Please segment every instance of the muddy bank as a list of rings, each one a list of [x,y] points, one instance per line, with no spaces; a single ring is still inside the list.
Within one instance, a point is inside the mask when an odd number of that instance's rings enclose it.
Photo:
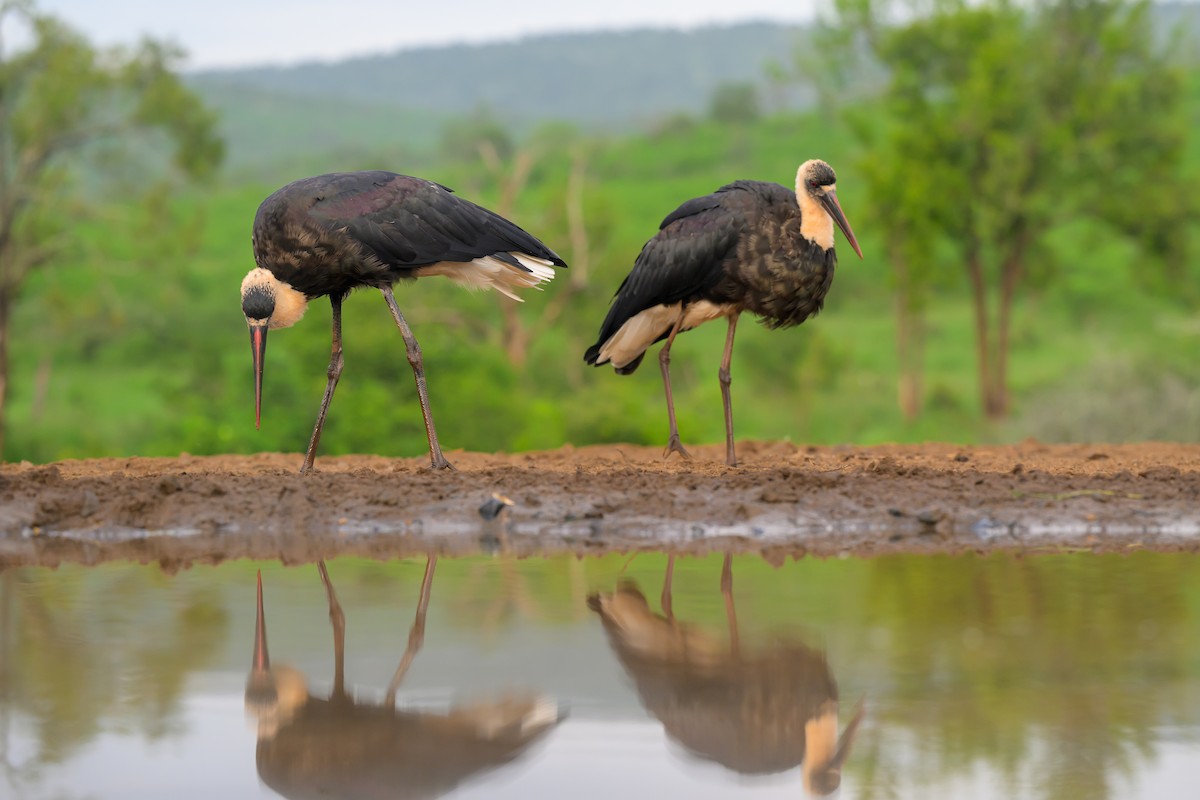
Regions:
[[[508,455],[455,452],[448,455],[459,471],[431,474],[426,460],[358,456],[321,458],[315,475],[298,476],[299,455],[108,459],[0,466],[0,565],[118,559],[159,560],[168,566],[246,556],[300,561],[346,553],[382,557],[432,551],[462,553],[504,548],[520,553],[595,552],[651,547],[691,550],[730,548],[773,556],[1070,549],[1125,551],[1136,548],[1200,550],[1200,446],[1168,444],[1084,445],[807,447],[781,443],[740,443],[741,467],[725,468],[721,446],[695,448],[693,461],[662,460],[659,448],[616,445]],[[495,520],[485,521],[477,510],[496,491],[514,502]]]

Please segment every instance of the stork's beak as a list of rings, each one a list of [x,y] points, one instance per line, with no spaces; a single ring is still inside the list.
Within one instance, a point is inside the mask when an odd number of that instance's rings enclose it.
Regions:
[[[269,658],[267,644],[261,575],[259,570],[257,581],[257,606],[255,639],[252,666],[252,674],[261,674],[269,668]]]
[[[250,327],[250,335],[252,347],[255,388],[255,409],[256,429],[260,427],[261,411],[262,384],[267,332],[267,327],[265,323],[251,322]]]
[[[861,259],[863,254],[849,223],[841,208],[834,188],[830,187],[820,197],[821,203],[839,227],[851,246]]]
[[[856,706],[854,714],[851,720],[847,725],[839,739],[833,763],[839,771],[847,758],[854,743],[858,729],[865,715],[865,707],[864,700],[860,699]]]

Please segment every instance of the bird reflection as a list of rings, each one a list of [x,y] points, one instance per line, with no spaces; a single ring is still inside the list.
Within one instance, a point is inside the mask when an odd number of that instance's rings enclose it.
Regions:
[[[540,695],[515,693],[470,704],[456,705],[444,712],[415,712],[395,709],[395,694],[423,643],[425,622],[436,558],[427,561],[417,610],[406,648],[382,703],[357,700],[346,693],[344,678],[345,618],[323,561],[317,564],[327,594],[334,641],[335,671],[332,693],[326,700],[309,693],[305,676],[294,668],[269,662],[261,574],[258,579],[257,616],[253,660],[245,695],[246,712],[257,720],[257,770],[263,782],[287,798],[432,798],[444,795],[468,779],[515,760],[561,720],[557,703]]]
[[[830,795],[840,785],[842,765],[847,757],[863,715],[861,703],[839,739],[838,734],[838,689],[823,652],[796,640],[777,640],[754,650],[741,646],[732,592],[731,556],[725,555],[721,579],[729,634],[728,641],[674,617],[671,603],[674,556],[669,556],[661,600],[663,615],[652,613],[644,595],[632,581],[622,580],[614,592],[592,594],[588,606],[599,614],[615,653],[635,685],[644,708],[662,722],[667,735],[697,757],[716,762],[742,775],[778,773],[801,765],[804,788],[812,796]]]

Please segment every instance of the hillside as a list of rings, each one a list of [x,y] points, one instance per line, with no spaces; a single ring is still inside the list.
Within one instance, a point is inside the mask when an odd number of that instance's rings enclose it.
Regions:
[[[412,49],[337,62],[197,72],[188,77],[191,83],[220,114],[234,170],[256,165],[264,158],[277,161],[315,153],[386,148],[429,149],[448,119],[484,108],[521,133],[543,120],[566,120],[591,131],[626,131],[679,112],[703,113],[715,88],[726,83],[754,83],[772,107],[798,107],[804,99],[797,91],[768,87],[765,67],[770,61],[788,62],[804,33],[801,28],[762,23],[691,30],[648,30],[550,35],[499,43]]]
[[[268,66],[194,72],[187,79],[219,113],[233,172],[273,178],[282,165],[285,172],[338,168],[345,162],[386,153],[388,161],[412,162],[432,150],[449,120],[485,109],[519,134],[547,120],[568,121],[589,132],[628,132],[679,113],[704,114],[715,90],[723,84],[748,83],[756,86],[767,111],[804,108],[811,100],[810,92],[797,85],[772,85],[767,76],[767,64],[790,65],[809,32],[805,28],[763,22],[682,30],[652,29],[546,35],[496,43],[416,48],[334,62],[312,62],[286,67]],[[1194,53],[1200,38],[1200,2],[1155,4],[1155,21],[1164,40],[1179,35],[1179,53]]]
[[[483,105],[510,121],[552,118],[615,129],[673,112],[702,110],[716,86],[731,82],[764,83],[764,67],[770,60],[788,60],[802,33],[800,28],[764,23],[688,30],[647,29],[630,31],[547,35],[499,43],[418,48],[336,62],[201,72],[192,76],[193,83],[208,95],[233,87],[248,87],[295,96],[332,97],[379,106],[397,107],[439,115],[465,114]]]

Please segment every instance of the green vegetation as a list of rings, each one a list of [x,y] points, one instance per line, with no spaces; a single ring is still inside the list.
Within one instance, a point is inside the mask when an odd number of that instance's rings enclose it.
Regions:
[[[1130,266],[1139,272],[1174,277],[1187,252],[1187,225],[1194,216],[1194,191],[1180,170],[1189,121],[1183,115],[1184,70],[1174,63],[1172,50],[1155,43],[1148,4],[1126,0],[946,2],[935,15],[922,16],[923,5],[905,0],[839,0],[839,31],[827,43],[846,45],[860,38],[890,77],[882,98],[884,121],[860,121],[854,130],[866,153],[859,159],[868,191],[868,214],[881,231],[897,280],[899,342],[906,389],[916,395],[920,388],[923,294],[935,271],[965,271],[970,290],[982,407],[988,417],[1004,417],[1009,409],[1008,366],[1013,308],[1032,282],[1049,283],[1060,264],[1074,257],[1047,246],[1058,225],[1071,224],[1127,239],[1136,249]],[[919,413],[919,397],[911,397],[910,417]],[[904,25],[887,25],[883,19],[912,19]]]
[[[0,29],[21,23],[30,31],[31,44],[11,56],[0,49],[0,453],[4,452],[5,417],[14,308],[26,282],[48,265],[53,265],[76,239],[72,223],[103,217],[99,185],[112,186],[107,174],[137,151],[141,161],[122,177],[142,179],[117,185],[118,191],[152,182],[145,170],[165,143],[171,146],[171,159],[159,172],[170,166],[185,177],[204,177],[212,172],[222,156],[222,142],[213,135],[213,117],[180,81],[172,69],[180,54],[149,40],[133,51],[99,50],[53,17],[40,14],[30,4],[19,0],[1,0]],[[150,202],[161,203],[168,184],[156,183]],[[95,186],[84,188],[89,179]]]
[[[740,177],[791,183],[799,162],[820,155],[839,170],[839,195],[867,255],[861,263],[846,250],[823,314],[797,329],[771,332],[749,324],[740,328],[732,387],[739,437],[822,443],[941,440],[976,442],[1025,438],[1197,440],[1200,393],[1197,220],[1184,220],[1177,229],[1194,244],[1185,259],[1149,259],[1138,236],[1079,214],[1043,216],[1043,203],[1031,209],[1051,270],[1038,270],[1011,305],[1008,382],[1013,407],[1009,419],[989,421],[981,412],[969,286],[953,258],[938,250],[939,264],[922,278],[922,378],[916,415],[906,416],[898,401],[897,274],[886,211],[873,207],[860,130],[892,130],[896,110],[885,101],[865,98],[848,115],[821,111],[780,113],[730,123],[683,116],[670,117],[642,134],[605,137],[554,124],[519,137],[482,112],[450,126],[436,148],[415,150],[404,136],[380,137],[377,149],[285,154],[285,163],[263,161],[223,183],[150,204],[111,196],[102,213],[73,222],[71,257],[31,276],[15,311],[7,458],[37,461],[101,455],[303,451],[321,395],[329,346],[329,304],[314,302],[306,320],[270,340],[261,431],[254,430],[250,354],[236,290],[251,261],[249,231],[257,203],[286,180],[323,171],[381,167],[432,178],[510,216],[558,250],[573,267],[519,308],[434,278],[396,287],[399,301],[423,346],[435,417],[446,448],[519,450],[616,441],[662,444],[666,429],[660,376],[652,364],[625,378],[581,362],[613,292],[659,221],[682,201]],[[402,343],[377,292],[362,292],[348,299],[345,312],[345,369],[322,441],[322,452],[419,456],[426,451],[424,435]],[[721,441],[723,429],[717,371],[725,331],[712,325],[682,336],[671,353],[681,432],[687,443]],[[1200,76],[1192,64],[1182,98],[1189,125],[1180,176],[1197,186],[1200,163]],[[1072,210],[1076,192],[1104,192],[1103,179],[1080,185],[1065,177],[1057,189]],[[910,165],[915,176],[936,153]]]

